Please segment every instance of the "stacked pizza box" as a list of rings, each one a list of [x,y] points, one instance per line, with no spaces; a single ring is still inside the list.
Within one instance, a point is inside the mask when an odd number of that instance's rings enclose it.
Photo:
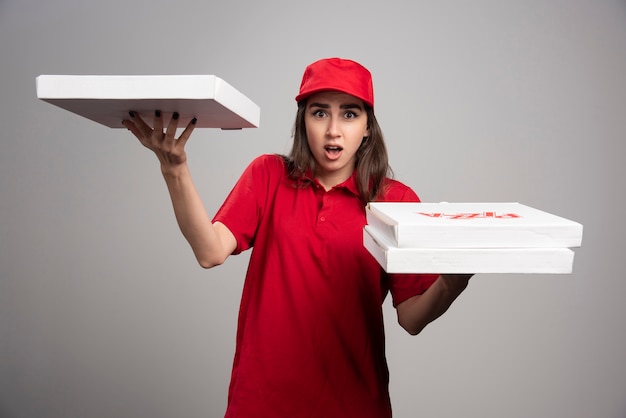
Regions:
[[[152,123],[154,112],[159,109],[167,123],[175,111],[179,116],[178,127],[184,127],[195,117],[197,121],[196,128],[214,128],[231,129],[254,128],[259,126],[260,116],[260,108],[254,102],[221,78],[214,75],[41,75],[36,78],[37,97],[41,100],[111,128],[125,128],[121,123],[123,119],[128,119],[130,110],[136,112],[142,116],[147,123]]]
[[[366,208],[367,222],[363,232],[364,246],[388,273],[522,273],[567,274],[572,272],[574,256],[573,248],[581,246],[583,228],[581,224],[519,203],[456,203],[370,202]]]

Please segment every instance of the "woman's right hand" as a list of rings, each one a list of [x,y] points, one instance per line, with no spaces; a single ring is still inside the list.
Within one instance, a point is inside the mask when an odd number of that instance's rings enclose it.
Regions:
[[[152,129],[136,112],[129,112],[130,118],[122,121],[123,125],[132,132],[143,145],[153,151],[157,156],[161,164],[161,169],[170,194],[176,218],[182,233],[190,244],[199,263],[203,267],[208,268],[221,264],[235,250],[237,243],[235,237],[226,226],[218,222],[212,224],[199,195],[193,183],[186,160],[185,145],[197,123],[195,117],[186,127],[178,138],[174,137],[178,126],[178,114],[174,113],[164,132],[162,113],[156,110],[154,116]]]
[[[185,146],[191,134],[195,127],[197,119],[192,119],[178,138],[175,137],[178,126],[179,115],[175,111],[164,132],[163,118],[161,113],[158,109],[154,114],[153,119],[153,128],[146,124],[139,114],[133,111],[129,112],[130,119],[123,120],[122,123],[140,142],[143,145],[154,152],[157,156],[161,164],[162,170],[165,172],[173,170],[185,164],[187,159],[185,150]]]

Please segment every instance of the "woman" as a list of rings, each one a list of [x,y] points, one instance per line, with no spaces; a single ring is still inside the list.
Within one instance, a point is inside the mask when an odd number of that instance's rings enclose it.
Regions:
[[[176,140],[177,114],[170,120],[165,132],[160,111],[155,113],[152,130],[136,113],[123,123],[140,141],[157,155],[173,204],[178,223],[201,265],[208,268],[222,264],[228,256],[253,248],[242,296],[234,361],[226,417],[390,417],[391,411],[388,389],[388,371],[385,357],[382,301],[390,291],[400,325],[414,335],[445,311],[466,286],[470,276],[387,275],[363,247],[362,240],[366,203],[370,201],[418,201],[418,197],[409,187],[388,177],[389,167],[382,133],[374,115],[374,98],[371,74],[365,67],[351,60],[332,58],[317,61],[306,68],[296,100],[298,104],[292,150],[289,156],[265,155],[256,158],[247,168],[213,219],[209,218],[191,178],[184,148],[197,121],[192,121]]]

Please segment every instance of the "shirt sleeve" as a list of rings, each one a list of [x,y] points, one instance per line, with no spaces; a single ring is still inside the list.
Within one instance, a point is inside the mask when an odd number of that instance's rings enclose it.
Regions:
[[[284,166],[279,156],[269,155],[263,155],[253,160],[244,171],[235,185],[214,217],[213,222],[220,221],[233,233],[237,242],[237,246],[233,254],[238,254],[252,247],[254,242],[267,197],[269,178],[282,172]]]
[[[382,273],[387,275],[387,279],[394,307],[406,300],[414,296],[423,294],[437,279],[440,276],[436,274],[392,274]],[[391,179],[383,200],[391,202],[419,202],[420,200],[416,193],[410,187]]]
[[[389,274],[389,287],[392,298],[393,306],[396,307],[401,303],[410,298],[422,294],[436,281],[439,276],[435,274]]]

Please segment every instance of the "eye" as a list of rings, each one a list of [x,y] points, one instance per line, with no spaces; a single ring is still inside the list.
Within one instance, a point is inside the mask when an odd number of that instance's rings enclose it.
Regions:
[[[312,115],[317,118],[322,118],[326,116],[326,112],[323,110],[319,109],[312,111]]]
[[[347,111],[344,115],[345,118],[348,119],[352,119],[357,117],[358,115],[358,114],[352,111]]]

